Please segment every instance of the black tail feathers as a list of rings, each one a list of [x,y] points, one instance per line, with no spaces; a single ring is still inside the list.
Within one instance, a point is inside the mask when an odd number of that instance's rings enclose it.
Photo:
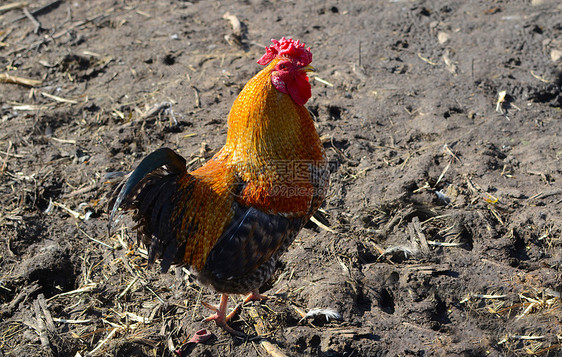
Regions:
[[[178,189],[177,178],[186,173],[186,160],[169,148],[162,148],[153,152],[143,159],[134,171],[116,187],[109,202],[110,213],[108,231],[111,232],[114,221],[119,211],[136,210],[132,218],[137,225],[138,239],[149,247],[149,264],[153,263],[156,258],[163,257],[162,270],[166,271],[174,259],[178,250],[173,230],[174,225],[171,221],[174,208],[174,196]]]

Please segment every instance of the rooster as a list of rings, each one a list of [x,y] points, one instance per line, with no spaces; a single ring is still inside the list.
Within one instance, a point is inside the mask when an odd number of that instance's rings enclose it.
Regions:
[[[132,211],[137,231],[137,241],[147,246],[149,265],[160,257],[162,271],[166,272],[172,264],[187,266],[201,284],[209,286],[221,294],[220,306],[204,305],[216,312],[205,321],[214,320],[218,326],[235,335],[244,335],[228,326],[228,322],[234,313],[227,315],[228,294],[248,294],[245,301],[266,299],[258,290],[273,275],[278,259],[287,249],[304,225],[323,202],[328,185],[329,173],[324,151],[310,114],[304,105],[312,95],[307,72],[313,71],[311,50],[298,41],[283,38],[273,41],[257,64],[266,66],[247,83],[235,101],[229,113],[226,143],[205,165],[191,172],[187,172],[185,159],[169,148],[161,148],[149,154],[116,190],[110,203],[110,228],[118,211]]]

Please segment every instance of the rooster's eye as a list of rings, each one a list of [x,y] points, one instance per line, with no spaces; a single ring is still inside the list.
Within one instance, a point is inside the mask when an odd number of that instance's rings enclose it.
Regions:
[[[287,69],[287,65],[286,64],[282,64],[278,67],[282,70],[286,70]]]

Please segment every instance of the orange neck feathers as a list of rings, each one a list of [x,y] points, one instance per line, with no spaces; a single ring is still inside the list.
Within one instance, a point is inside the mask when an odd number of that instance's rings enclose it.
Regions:
[[[310,165],[321,164],[324,159],[323,150],[311,116],[306,108],[295,103],[288,94],[279,91],[272,85],[271,72],[279,60],[277,58],[251,79],[246,85],[233,104],[228,119],[228,131],[226,144],[217,155],[217,159],[223,162],[234,171],[236,176],[248,184],[238,199],[243,204],[255,206],[268,212],[292,212],[297,215],[302,215],[308,211],[312,194],[310,180]]]
[[[296,104],[289,95],[276,90],[271,81],[271,72],[279,60],[277,58],[251,79],[246,85],[233,104],[229,115],[227,141],[222,151],[228,152],[230,164],[236,164],[246,162],[257,164],[254,160],[266,158],[273,160],[322,160],[322,152],[319,146],[319,140],[311,117],[307,109],[303,106]]]

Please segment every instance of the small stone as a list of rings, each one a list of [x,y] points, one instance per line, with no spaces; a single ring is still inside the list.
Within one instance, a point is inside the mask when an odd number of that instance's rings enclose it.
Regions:
[[[550,54],[551,56],[551,60],[554,62],[558,61],[562,56],[562,52],[561,50],[553,49]]]
[[[441,44],[447,43],[450,38],[450,35],[448,33],[444,32],[439,32],[437,36],[438,38],[438,42]]]

